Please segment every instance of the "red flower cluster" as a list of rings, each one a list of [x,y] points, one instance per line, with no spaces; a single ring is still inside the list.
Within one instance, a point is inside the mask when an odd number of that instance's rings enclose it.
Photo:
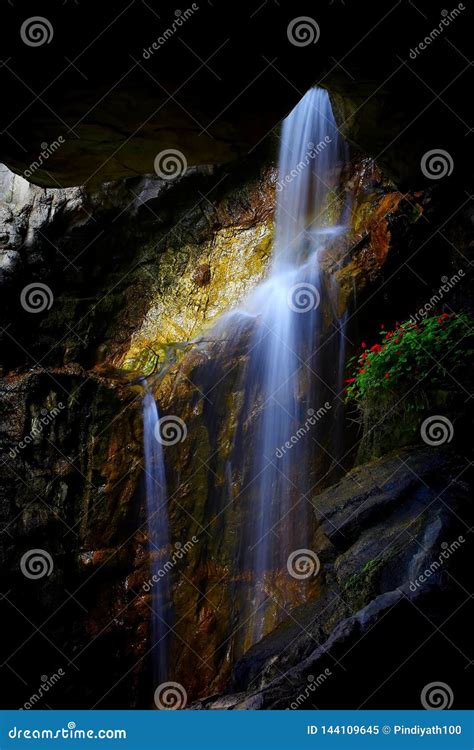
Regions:
[[[383,350],[383,344],[377,343],[370,347],[369,351],[363,351],[358,360],[358,361],[361,366],[357,373],[363,374],[367,371],[365,368],[370,366],[370,361],[366,362],[369,352],[375,354]],[[399,344],[405,331],[403,327],[397,321],[394,330],[388,330],[384,336],[384,341],[389,341],[392,337],[396,335],[395,343]],[[367,350],[367,343],[363,340],[360,345],[363,350]],[[419,330],[418,324],[410,323],[408,327]],[[356,378],[350,378],[344,381],[349,384],[356,382]],[[439,319],[439,323],[448,316],[445,312]],[[380,325],[380,331],[385,331],[385,326],[382,322]],[[385,379],[390,379],[390,373],[388,370],[385,374]],[[397,351],[396,354],[401,357],[401,352]]]
[[[431,364],[427,358],[427,350],[431,347],[437,352],[442,350],[450,336],[458,331],[457,320],[467,318],[467,316],[443,312],[421,319],[418,324],[413,319],[393,324],[388,331],[388,325],[378,324],[379,343],[372,343],[361,340],[359,352],[349,361],[355,376],[345,380],[346,392],[351,399],[363,403],[367,397],[377,393],[377,388],[381,387],[380,393],[392,393],[397,389],[401,390]],[[441,367],[440,372],[435,372],[434,378],[441,381],[447,371]],[[464,366],[461,355],[453,359],[456,367],[460,363]]]

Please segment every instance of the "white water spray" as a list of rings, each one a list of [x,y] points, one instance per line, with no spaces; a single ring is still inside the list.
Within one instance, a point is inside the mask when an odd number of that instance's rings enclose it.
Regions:
[[[145,380],[145,393],[143,401],[144,451],[144,475],[148,525],[149,548],[151,564],[151,616],[151,644],[154,652],[153,665],[153,676],[156,683],[160,684],[168,679],[169,640],[171,632],[171,599],[169,574],[166,564],[169,559],[170,542],[165,468],[162,443],[156,438],[159,433],[159,415],[155,400]]]
[[[284,445],[292,436],[305,434],[302,427],[311,411],[320,407],[330,389],[333,395],[339,393],[344,354],[344,320],[339,321],[340,333],[331,352],[335,359],[332,383],[323,382],[321,359],[317,351],[323,329],[323,309],[331,306],[331,284],[325,282],[321,261],[329,245],[345,228],[345,206],[337,192],[342,168],[346,159],[345,145],[338,132],[327,92],[321,89],[310,89],[284,122],[282,130],[277,189],[276,227],[273,262],[269,278],[255,290],[245,304],[246,312],[255,316],[248,367],[245,376],[246,404],[244,414],[258,408],[253,444],[253,456],[245,480],[252,503],[240,565],[251,572],[252,582],[245,607],[244,618],[250,620],[251,642],[259,640],[266,630],[265,618],[268,602],[269,579],[277,572],[285,570],[287,558],[294,550],[309,546],[309,504],[305,494],[309,489],[311,446],[306,439],[296,440],[291,450],[278,455],[278,447]],[[332,414],[341,413],[339,399]],[[327,430],[334,428],[334,422],[328,422]]]

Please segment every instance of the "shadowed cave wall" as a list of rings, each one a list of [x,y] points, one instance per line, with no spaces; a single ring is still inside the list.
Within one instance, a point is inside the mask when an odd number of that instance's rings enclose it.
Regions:
[[[182,108],[162,95],[148,74],[162,75],[157,59],[143,72],[144,60],[107,96],[106,91],[124,72],[132,51],[124,15],[111,32],[117,59],[105,58],[94,44],[78,63],[88,81],[71,68],[49,90],[47,101],[79,138],[68,131],[67,142],[28,183],[20,175],[37,155],[39,142],[57,137],[58,123],[38,99],[27,109],[10,71],[4,67],[5,93],[16,105],[3,116],[1,194],[2,369],[0,434],[2,459],[2,666],[12,708],[20,707],[36,692],[44,676],[65,672],[38,707],[151,707],[150,598],[142,588],[149,575],[143,484],[141,389],[134,382],[139,373],[151,373],[165,360],[168,370],[155,391],[163,413],[180,414],[188,426],[188,440],[167,450],[172,544],[183,544],[195,534],[200,541],[172,570],[177,624],[172,650],[173,673],[199,707],[285,708],[308,686],[308,677],[330,669],[331,678],[299,707],[357,707],[418,707],[420,689],[431,679],[442,679],[454,689],[457,707],[466,707],[469,645],[465,593],[468,584],[467,543],[421,593],[403,589],[414,564],[429,564],[442,544],[465,534],[470,525],[469,392],[455,392],[451,402],[434,402],[456,425],[450,445],[428,450],[419,437],[419,419],[402,412],[392,419],[369,414],[364,424],[346,407],[344,461],[318,486],[314,501],[317,530],[314,540],[324,567],[308,600],[295,589],[284,603],[292,612],[273,633],[243,656],[228,638],[236,616],[228,556],[242,520],[232,502],[214,524],[225,490],[225,463],[239,399],[235,367],[246,351],[213,352],[212,368],[189,342],[225,309],[240,300],[264,275],[272,244],[279,121],[310,84],[323,79],[352,153],[344,184],[353,206],[344,266],[339,270],[340,307],[349,309],[348,356],[357,351],[362,340],[374,340],[380,323],[406,319],[426,303],[443,279],[464,270],[465,276],[435,312],[473,310],[469,284],[472,223],[472,190],[463,158],[466,106],[463,57],[443,42],[443,63],[427,56],[411,63],[406,51],[426,33],[426,20],[411,9],[397,7],[376,33],[343,63],[348,73],[333,65],[363,21],[352,7],[342,28],[331,7],[321,9],[321,45],[300,50],[286,44],[287,10],[267,7],[247,30],[249,55],[233,66],[244,12],[216,25],[230,40],[215,62],[222,84],[204,69],[183,89]],[[19,72],[39,91],[46,68],[60,64],[64,29],[73,17],[83,30],[83,8],[54,17],[56,47],[41,50],[43,65],[32,65],[29,49]],[[183,147],[190,166],[182,179],[167,183],[152,175],[154,155],[163,147]],[[420,158],[430,146],[449,149],[456,168],[446,180],[430,181],[420,170]],[[46,549],[54,560],[52,573],[40,581],[26,579],[20,568],[21,555],[34,548]],[[54,298],[49,309],[31,315],[21,304],[21,291],[31,282],[47,284]],[[184,51],[169,45],[164,85],[176,88],[195,68],[178,68]],[[220,111],[249,82],[264,54],[273,62],[237,106]],[[199,45],[209,8],[189,23],[184,39],[207,57]],[[417,79],[435,76],[449,107]],[[452,28],[452,43],[463,50],[463,23]],[[213,137],[191,124],[183,108],[205,124]],[[98,9],[90,39],[106,20]],[[16,71],[18,40],[11,38],[12,66]],[[411,12],[410,38],[399,34]],[[338,536],[320,513],[344,530]],[[136,126],[159,109],[136,135]],[[398,663],[402,668],[384,684]]]

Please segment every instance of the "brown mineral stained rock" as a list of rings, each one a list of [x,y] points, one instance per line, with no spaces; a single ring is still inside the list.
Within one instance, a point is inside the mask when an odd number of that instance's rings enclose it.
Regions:
[[[469,503],[472,475],[456,486],[454,481],[446,491],[445,476],[456,478],[466,461],[451,451],[424,447],[416,450],[403,450],[357,467],[337,483],[313,498],[314,508],[327,541],[326,551],[321,552],[323,580],[320,595],[295,610],[278,628],[248,651],[234,667],[232,686],[236,693],[210,698],[190,707],[241,709],[335,708],[343,698],[346,708],[357,708],[367,699],[366,707],[391,707],[394,701],[409,706],[419,699],[419,670],[432,663],[432,651],[422,649],[426,636],[426,617],[437,619],[448,601],[451,612],[464,601],[461,587],[467,583],[469,550],[464,520],[473,515]],[[449,673],[454,655],[451,647],[443,637],[437,644],[436,657],[437,669]],[[456,552],[448,557],[421,584],[418,577],[454,539],[458,541]],[[401,683],[405,688],[402,697],[398,692],[400,683],[383,680],[391,671],[392,656],[388,654],[387,643],[393,653],[393,665],[402,670]],[[457,633],[467,637],[469,625],[461,615],[457,620]],[[323,674],[329,676],[309,689],[310,684]]]
[[[210,283],[211,279],[211,269],[209,263],[205,263],[198,266],[193,275],[192,278],[194,282],[197,286],[206,286]]]

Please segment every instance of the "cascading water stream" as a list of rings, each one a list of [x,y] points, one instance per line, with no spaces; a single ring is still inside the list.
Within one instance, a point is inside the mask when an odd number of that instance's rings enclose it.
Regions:
[[[269,579],[286,569],[288,557],[293,551],[309,547],[311,526],[308,522],[308,503],[304,495],[310,488],[309,479],[311,448],[303,439],[295,441],[290,450],[278,450],[298,434],[310,414],[320,407],[328,390],[327,382],[321,385],[321,365],[318,347],[322,333],[324,309],[330,307],[334,284],[325,283],[321,262],[327,248],[344,229],[346,206],[337,195],[342,167],[346,160],[345,144],[338,133],[327,91],[311,88],[283,123],[279,164],[274,255],[270,276],[246,301],[245,310],[256,316],[244,386],[246,397],[244,413],[249,414],[257,406],[253,456],[246,478],[252,497],[252,508],[247,526],[241,562],[243,569],[251,572],[251,583],[244,609],[244,619],[250,622],[247,644],[259,640],[268,628],[265,621],[268,604]],[[339,382],[342,370],[344,323],[341,319],[334,354],[333,395],[340,393]],[[340,400],[335,410],[339,412]]]
[[[340,395],[344,363],[344,338],[346,314],[338,315],[338,285],[330,269],[337,268],[337,251],[328,267],[327,256],[345,230],[348,205],[340,191],[341,171],[347,160],[346,147],[337,130],[327,91],[311,88],[283,123],[279,163],[274,254],[269,276],[238,308],[222,316],[203,340],[195,343],[204,349],[215,345],[218,352],[242,353],[241,397],[231,456],[226,459],[221,491],[219,518],[226,505],[239,503],[242,521],[236,543],[233,600],[234,614],[230,648],[237,656],[271,630],[286,615],[279,602],[275,607],[275,592],[291,607],[293,602],[284,596],[295,582],[289,578],[288,561],[291,554],[311,547],[314,530],[314,514],[308,496],[328,455],[334,466],[342,455],[340,422],[343,411]],[[152,572],[155,577],[168,558],[169,538],[165,475],[162,446],[155,438],[159,416],[154,398],[147,389],[143,401],[146,487]],[[169,576],[163,576],[153,591],[153,642],[158,650],[156,679],[162,682],[168,678],[168,655],[171,602]],[[331,415],[324,417],[324,428],[313,418],[329,400]],[[213,389],[213,357],[208,354],[208,379]],[[221,421],[225,408],[215,415]]]
[[[159,416],[156,402],[145,380],[144,384],[145,390],[143,405],[144,474],[147,511],[149,548],[151,564],[150,586],[151,590],[151,641],[154,652],[153,665],[153,677],[157,684],[161,684],[168,679],[169,640],[172,612],[169,574],[166,565],[169,558],[170,541],[164,456],[162,443],[156,438],[159,434]]]

